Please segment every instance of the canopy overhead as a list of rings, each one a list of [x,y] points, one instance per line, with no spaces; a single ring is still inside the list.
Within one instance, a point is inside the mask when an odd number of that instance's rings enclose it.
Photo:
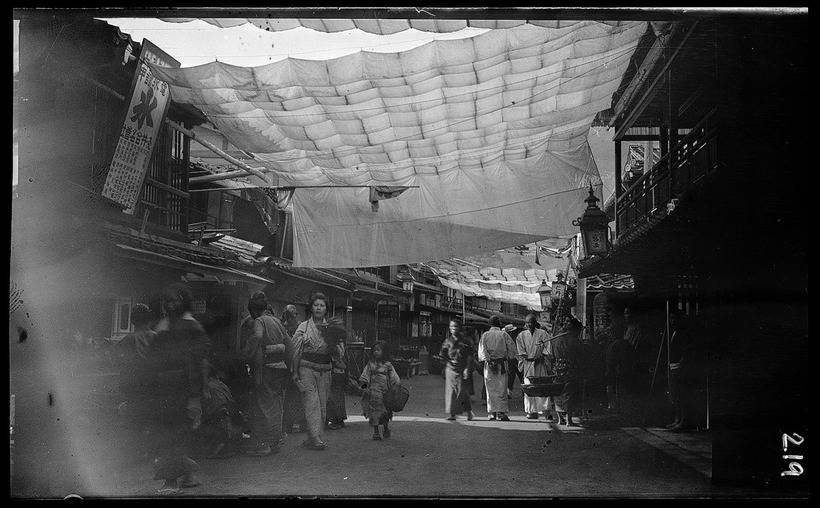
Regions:
[[[445,33],[458,31],[466,28],[501,29],[518,27],[526,24],[546,28],[565,28],[581,22],[579,21],[557,20],[501,20],[479,19],[460,20],[452,19],[370,19],[298,18],[159,18],[165,22],[184,23],[197,19],[221,28],[229,28],[249,24],[270,32],[284,31],[302,27],[329,33],[358,29],[372,34],[387,35],[411,29],[427,32]],[[615,26],[624,22],[608,21],[603,23]]]
[[[298,190],[293,194],[294,226],[294,261],[297,266],[332,267],[393,265],[462,256],[575,233],[571,220],[583,214],[585,187],[592,182],[600,197],[600,178],[585,136],[597,112],[608,108],[640,36],[648,29],[645,22],[604,23],[583,21],[548,29],[526,24],[515,28],[494,30],[467,39],[437,40],[410,50],[394,53],[363,52],[323,61],[290,58],[252,69],[217,62],[190,68],[174,69],[152,66],[154,73],[169,83],[174,101],[198,106],[234,146],[254,155],[254,164],[281,186],[333,186]],[[370,207],[368,186],[414,186],[399,196],[381,202],[377,212]]]
[[[424,263],[437,277],[444,286],[459,291],[468,296],[480,296],[493,300],[521,305],[533,310],[542,311],[540,296],[536,291],[543,281],[555,280],[557,273],[566,271],[568,260],[544,256],[538,265],[528,255],[498,251],[491,254]]]

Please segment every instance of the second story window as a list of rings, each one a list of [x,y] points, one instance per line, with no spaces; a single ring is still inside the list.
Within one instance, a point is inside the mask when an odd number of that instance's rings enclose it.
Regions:
[[[188,200],[186,196],[188,185],[187,167],[189,140],[181,133],[163,125],[160,131],[134,216],[142,219],[147,212],[148,223],[166,227],[172,231],[186,233],[188,222],[187,218]]]

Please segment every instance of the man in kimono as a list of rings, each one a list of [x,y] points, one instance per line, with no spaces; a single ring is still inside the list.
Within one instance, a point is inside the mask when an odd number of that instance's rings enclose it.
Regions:
[[[489,321],[491,328],[481,336],[478,349],[478,359],[483,365],[484,379],[487,396],[487,407],[489,415],[489,420],[495,420],[508,421],[509,403],[507,396],[507,384],[508,380],[507,371],[509,359],[514,358],[516,354],[515,345],[511,337],[501,329],[501,325],[499,316],[492,316]]]
[[[524,378],[523,384],[531,384],[529,377],[544,377],[550,375],[551,371],[548,359],[552,352],[548,334],[543,328],[538,328],[536,316],[531,313],[525,317],[526,328],[518,334],[516,341],[518,364]],[[538,414],[542,413],[545,417],[549,417],[553,402],[551,397],[532,397],[524,394],[524,409],[528,419],[538,419]]]

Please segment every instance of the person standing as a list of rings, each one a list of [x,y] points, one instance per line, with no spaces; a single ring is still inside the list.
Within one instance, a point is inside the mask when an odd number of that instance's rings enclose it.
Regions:
[[[604,374],[606,385],[607,400],[608,402],[607,409],[611,411],[618,411],[620,407],[620,394],[629,361],[631,348],[627,342],[623,340],[624,330],[621,319],[616,319],[617,315],[612,307],[608,307],[607,311],[612,317],[609,325],[597,332],[596,336],[603,346],[605,353],[605,370]]]
[[[556,383],[565,383],[564,390],[560,396],[556,397],[555,405],[560,425],[575,426],[572,417],[578,413],[578,394],[580,379],[580,374],[579,370],[582,352],[579,337],[583,330],[583,326],[576,318],[572,317],[561,333],[551,341],[551,354],[553,361]]]
[[[665,427],[673,432],[688,432],[696,429],[694,401],[694,388],[696,381],[696,355],[695,344],[685,314],[678,309],[669,314],[669,322],[671,333],[669,345],[670,351],[670,397],[674,408],[675,420]]]
[[[524,379],[523,384],[531,384],[529,377],[545,377],[550,375],[551,371],[549,360],[551,352],[551,345],[549,341],[549,336],[545,330],[537,327],[537,320],[535,315],[531,313],[526,316],[525,320],[526,328],[518,334],[516,341],[516,349],[518,364]],[[544,414],[545,418],[549,416],[553,405],[552,397],[534,397],[524,394],[524,409],[528,419],[537,419],[539,413]]]
[[[302,399],[309,437],[301,445],[312,450],[325,450],[327,445],[322,439],[322,431],[327,420],[326,407],[330,389],[332,372],[331,351],[320,328],[326,328],[327,296],[318,292],[311,295],[309,302],[310,318],[299,324],[293,338],[294,348],[293,370],[292,379],[299,389]]]
[[[651,347],[635,315],[633,308],[626,306],[623,312],[624,324],[626,328],[624,332],[625,347],[625,356],[628,363],[624,367],[626,371],[624,376],[625,391],[624,403],[629,407],[631,413],[635,414],[639,410],[641,393],[650,385],[651,375],[651,365],[653,361]]]
[[[279,443],[283,436],[282,429],[284,391],[287,384],[288,370],[286,362],[288,351],[292,349],[292,344],[286,330],[279,320],[272,315],[269,309],[266,295],[261,291],[253,294],[247,306],[250,316],[253,320],[253,331],[241,346],[241,352],[250,365],[253,384],[250,411],[252,435],[256,443],[256,447],[246,453],[255,456],[265,456],[279,451]]]
[[[331,387],[326,409],[327,417],[327,428],[330,430],[338,430],[345,426],[344,422],[347,418],[345,402],[345,389],[347,381],[345,354],[345,342],[340,338],[332,349],[331,356],[332,371],[331,378]]]
[[[468,420],[472,420],[474,416],[471,406],[470,397],[470,385],[472,378],[474,348],[472,342],[462,334],[459,323],[452,319],[449,324],[449,335],[442,345],[439,355],[446,360],[445,385],[445,411],[448,415],[447,420],[456,420],[456,415],[466,412]]]
[[[381,340],[375,343],[371,351],[371,359],[364,368],[359,378],[359,382],[363,392],[361,402],[364,417],[368,419],[369,424],[373,429],[372,440],[381,440],[382,438],[379,432],[379,425],[383,426],[383,434],[385,438],[389,438],[391,434],[389,427],[389,422],[392,418],[393,412],[384,405],[384,398],[390,387],[400,383],[400,377],[390,362],[386,342]]]
[[[511,337],[501,329],[500,317],[493,316],[489,319],[490,329],[481,336],[478,349],[478,360],[483,363],[484,379],[487,397],[488,420],[510,421],[507,415],[509,411],[509,401],[507,397],[507,367],[509,359],[515,357],[516,353],[515,347]]]

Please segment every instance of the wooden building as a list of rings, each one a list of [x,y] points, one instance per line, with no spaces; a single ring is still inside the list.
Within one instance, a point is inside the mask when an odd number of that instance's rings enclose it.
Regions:
[[[802,433],[808,426],[807,217],[802,208],[808,203],[804,159],[808,147],[805,102],[808,92],[808,19],[804,16],[750,16],[702,17],[652,25],[641,44],[607,115],[615,131],[616,197],[607,211],[615,224],[614,244],[608,256],[583,263],[580,277],[604,273],[632,274],[637,296],[662,315],[667,304],[686,313],[696,327],[702,353],[707,357],[709,427],[713,437],[713,482],[753,482],[762,486],[792,486],[804,480],[779,474],[789,466],[780,459],[783,433]],[[634,181],[626,184],[622,172],[622,144],[630,142],[659,142],[661,159]]]

